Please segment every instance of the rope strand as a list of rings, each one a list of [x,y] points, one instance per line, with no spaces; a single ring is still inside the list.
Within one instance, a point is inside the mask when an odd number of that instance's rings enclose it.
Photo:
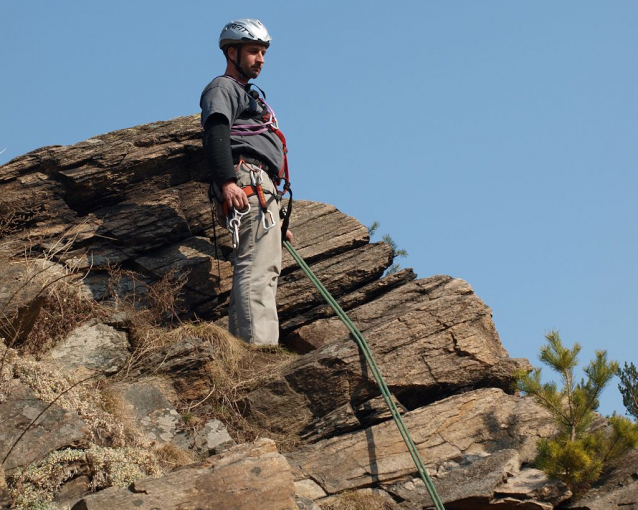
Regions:
[[[370,349],[362,334],[298,253],[288,241],[284,241],[284,245],[293,258],[311,281],[326,301],[333,309],[352,334],[367,362],[383,397],[388,407],[411,456],[414,462],[420,477],[423,481],[436,510],[445,510],[442,502],[427,471],[422,459],[413,441],[381,373]]]

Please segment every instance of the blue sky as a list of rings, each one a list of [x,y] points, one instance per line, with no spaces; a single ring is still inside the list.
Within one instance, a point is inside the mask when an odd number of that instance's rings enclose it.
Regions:
[[[546,331],[558,328],[565,344],[582,343],[582,364],[592,358],[595,349],[606,349],[612,359],[637,363],[638,273],[638,171],[638,2],[570,0],[361,1],[181,2],[138,0],[100,2],[27,0],[2,4],[0,20],[0,164],[42,145],[71,144],[108,131],[199,112],[199,94],[206,83],[223,71],[224,62],[216,42],[222,26],[233,18],[254,17],[263,20],[274,39],[258,83],[277,113],[290,147],[291,176],[296,197],[330,203],[368,225],[380,221],[379,236],[387,233],[410,255],[400,265],[414,268],[420,277],[444,273],[467,280],[492,310],[502,342],[512,356],[529,358],[534,365]],[[625,411],[615,381],[603,395],[601,412]]]

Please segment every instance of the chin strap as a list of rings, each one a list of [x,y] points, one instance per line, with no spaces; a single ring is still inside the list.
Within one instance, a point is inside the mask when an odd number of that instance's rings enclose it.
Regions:
[[[231,46],[231,45],[227,46],[224,52],[226,57],[234,66],[240,75],[240,78],[248,80],[248,77],[244,73],[240,66],[241,60],[241,44],[232,45],[232,46],[236,48],[237,57],[237,61],[231,59],[228,55],[227,48]]]

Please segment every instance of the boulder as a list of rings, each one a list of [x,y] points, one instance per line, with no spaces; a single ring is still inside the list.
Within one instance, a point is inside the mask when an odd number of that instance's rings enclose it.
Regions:
[[[235,445],[235,441],[231,438],[225,426],[218,420],[214,419],[208,421],[203,428],[195,432],[194,437],[194,448],[199,453],[207,456],[220,453]]]
[[[10,474],[17,468],[21,468],[43,458],[52,451],[66,447],[74,447],[87,444],[89,438],[89,434],[85,424],[75,413],[65,410],[54,404],[48,404],[37,398],[29,387],[14,380],[9,388],[8,397],[0,406],[0,460],[3,464],[6,473]]]
[[[392,290],[373,301],[352,309],[350,314],[365,337],[390,390],[402,405],[410,410],[464,390],[479,387],[498,387],[510,391],[514,370],[531,368],[527,361],[510,359],[501,344],[492,321],[490,309],[478,298],[466,282],[446,276],[437,276],[411,282]],[[314,428],[313,423],[349,403],[354,408],[379,395],[377,386],[355,342],[349,339],[346,328],[335,318],[330,318],[334,341],[298,359],[283,369],[278,377],[249,394],[242,402],[247,415],[258,417],[261,424],[275,431],[306,433]]]
[[[119,412],[123,418],[130,422],[131,427],[136,429],[149,444],[160,444],[171,442],[179,432],[180,415],[165,395],[160,381],[152,379],[147,379],[131,383],[121,383],[110,388],[110,392],[119,401],[121,408]]]
[[[261,439],[252,444],[238,445],[223,453],[209,458],[204,462],[183,467],[159,478],[148,478],[137,481],[128,488],[110,488],[86,497],[74,506],[72,510],[127,510],[134,508],[141,510],[150,510],[160,508],[164,510],[179,510],[187,508],[237,510],[297,510],[294,498],[294,486],[289,466],[282,455],[277,453],[274,441],[267,439]]]
[[[515,450],[519,464],[534,459],[536,441],[541,437],[548,437],[554,430],[551,416],[530,399],[509,395],[499,389],[487,388],[463,393],[406,413],[403,418],[412,438],[429,470],[434,474],[447,461],[457,462],[467,456],[491,455],[502,450]],[[366,429],[323,440],[285,455],[292,466],[295,482],[311,479],[329,494],[379,484],[389,484],[414,474],[416,469],[394,422],[388,421]],[[514,470],[507,462],[496,480],[489,482],[493,487],[501,480],[503,471]]]
[[[600,480],[594,484],[590,490],[571,501],[565,508],[572,510],[638,510],[638,449],[634,449],[622,457],[614,461]]]
[[[119,331],[108,325],[92,320],[73,330],[66,338],[61,341],[46,354],[42,359],[52,361],[65,371],[87,376],[97,372],[110,373],[118,371],[125,365],[129,357],[128,352],[129,345],[126,333]]]

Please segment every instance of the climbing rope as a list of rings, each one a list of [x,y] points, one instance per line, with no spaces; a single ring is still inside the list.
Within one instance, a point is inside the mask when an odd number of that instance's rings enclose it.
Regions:
[[[284,245],[293,258],[320,293],[325,300],[334,310],[353,336],[364,356],[385,401],[414,462],[420,477],[424,483],[429,495],[437,510],[445,510],[443,505],[431,479],[428,474],[424,464],[396,405],[364,337],[340,306],[312,271],[303,259],[288,241],[284,241]]]

